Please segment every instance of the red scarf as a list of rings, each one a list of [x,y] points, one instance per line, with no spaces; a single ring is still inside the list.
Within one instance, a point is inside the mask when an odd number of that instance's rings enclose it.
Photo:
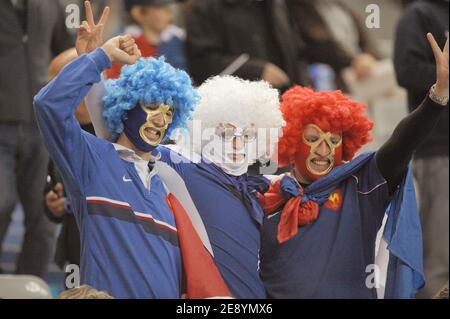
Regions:
[[[314,221],[318,218],[319,210],[319,205],[315,202],[309,199],[305,195],[302,186],[294,190],[292,189],[288,190],[284,188],[284,184],[282,188],[282,180],[279,180],[272,185],[260,200],[263,206],[266,215],[270,215],[276,212],[283,206],[280,221],[278,225],[278,233],[277,238],[279,243],[281,244],[289,240],[298,234],[298,227],[307,225]]]

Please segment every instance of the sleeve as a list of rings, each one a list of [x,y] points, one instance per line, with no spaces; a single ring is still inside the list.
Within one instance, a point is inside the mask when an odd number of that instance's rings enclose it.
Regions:
[[[224,40],[221,36],[221,29],[224,27],[221,24],[220,14],[216,12],[214,6],[216,2],[208,0],[204,1],[201,0],[196,2],[192,10],[187,19],[187,52],[190,70],[196,82],[201,83],[212,75],[218,75],[230,65],[239,58],[239,55],[233,55],[225,54]],[[239,77],[246,79],[253,80],[261,77],[267,61],[255,59],[250,59],[233,74]]]
[[[436,80],[435,63],[433,54],[426,37],[425,34],[431,30],[427,25],[425,17],[421,16],[417,6],[413,5],[405,11],[405,13],[398,25],[396,33],[395,49],[394,54],[394,65],[399,85],[410,91],[425,92],[433,85]]]
[[[88,142],[85,134],[74,116],[76,109],[93,84],[101,80],[100,73],[111,65],[108,57],[102,49],[98,49],[87,55],[83,55],[62,69],[59,75],[40,91],[34,98],[34,104],[37,121],[47,148],[63,177],[67,189],[72,193],[80,193],[84,184],[89,180],[89,164],[94,152]]]
[[[357,193],[361,207],[365,207],[361,211],[363,215],[362,217],[363,223],[367,228],[371,230],[372,235],[375,236],[382,223],[386,210],[392,198],[389,191],[388,183],[380,171],[375,157],[373,157],[357,174],[353,176],[356,180],[357,184]]]
[[[412,158],[414,151],[423,143],[438,121],[443,111],[447,107],[441,106],[434,102],[427,96],[426,98],[418,108],[403,119],[398,125],[389,139],[379,150],[376,155],[377,164],[381,173],[387,181],[392,195],[401,182],[406,172],[408,165]]]

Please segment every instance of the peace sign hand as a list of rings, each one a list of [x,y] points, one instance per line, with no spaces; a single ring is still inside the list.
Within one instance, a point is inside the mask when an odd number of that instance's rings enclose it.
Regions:
[[[76,44],[76,48],[78,55],[89,53],[93,51],[97,48],[102,46],[103,42],[103,33],[104,27],[107,22],[109,16],[110,8],[106,6],[103,11],[102,15],[98,24],[95,24],[91,5],[89,1],[84,1],[86,16],[87,21],[83,21],[78,31],[77,35]]]
[[[435,91],[436,94],[441,97],[449,97],[449,42],[448,37],[444,48],[442,51],[431,33],[428,33],[427,36],[435,57],[436,63],[437,79]]]

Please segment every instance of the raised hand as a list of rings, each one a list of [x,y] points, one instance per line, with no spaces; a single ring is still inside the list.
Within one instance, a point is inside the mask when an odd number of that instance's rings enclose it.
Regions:
[[[76,44],[76,48],[78,55],[86,54],[93,51],[97,48],[103,46],[103,31],[109,17],[110,7],[105,7],[102,14],[98,24],[95,24],[91,5],[89,1],[85,1],[84,3],[86,15],[87,20],[83,21],[78,31],[77,35]]]
[[[123,36],[118,36],[111,39],[106,42],[102,47],[105,52],[108,56],[111,61],[122,64],[133,64],[141,57],[141,53],[136,44],[134,39],[129,35]]]
[[[448,37],[444,48],[442,51],[434,37],[431,33],[428,33],[427,36],[434,54],[436,62],[436,66],[437,78],[436,87],[435,91],[438,96],[445,97],[449,97],[449,42]]]

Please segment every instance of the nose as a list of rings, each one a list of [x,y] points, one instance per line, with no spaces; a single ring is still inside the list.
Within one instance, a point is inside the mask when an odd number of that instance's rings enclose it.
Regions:
[[[322,157],[326,157],[330,155],[331,151],[331,149],[328,144],[324,141],[322,141],[316,149],[315,152],[318,155]]]
[[[236,150],[240,150],[244,148],[244,141],[242,137],[234,137],[233,142],[233,148]]]
[[[162,113],[158,113],[158,114],[152,117],[152,122],[156,127],[160,128],[165,126],[165,121],[164,117]]]

